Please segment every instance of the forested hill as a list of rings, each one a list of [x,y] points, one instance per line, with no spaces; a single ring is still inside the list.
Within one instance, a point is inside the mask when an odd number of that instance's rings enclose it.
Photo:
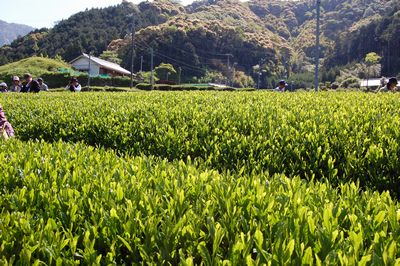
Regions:
[[[347,31],[341,34],[341,38],[337,40],[334,52],[327,63],[327,67],[332,67],[336,65],[341,65],[356,61],[362,60],[362,56],[371,51],[377,52],[382,58],[381,62],[382,66],[382,72],[388,76],[399,76],[400,72],[400,1],[392,1],[390,8],[386,8],[382,15],[378,15],[370,10],[368,12],[372,15],[356,23]]]
[[[83,52],[87,52],[92,51],[96,56],[105,50],[110,42],[115,39],[122,38],[131,31],[132,14],[135,19],[137,29],[151,25],[166,22],[167,16],[153,9],[144,3],[137,6],[124,0],[121,4],[105,8],[97,8],[88,10],[75,14],[66,20],[63,20],[51,29],[44,28],[33,31],[29,34],[12,42],[11,45],[0,48],[0,65],[34,55],[47,55],[53,57],[58,54],[66,61],[71,60]]]
[[[4,21],[0,20],[0,47],[4,45],[5,44],[9,44],[14,40],[21,36],[23,36],[35,29],[31,27],[26,25],[12,23],[8,23]]]
[[[135,52],[136,56],[135,69],[139,70],[141,56],[145,57],[144,69],[149,70],[149,47],[154,48],[155,65],[161,62],[170,63],[177,67],[183,68],[185,75],[201,76],[210,71],[216,71],[228,77],[233,67],[256,78],[255,74],[263,70],[263,78],[285,76],[312,71],[315,46],[315,1],[305,0],[293,1],[271,0],[252,0],[243,3],[236,0],[211,0],[199,1],[185,7],[174,1],[164,0],[158,0],[151,2],[143,2],[137,5],[124,1],[119,5],[101,9],[93,9],[78,13],[63,21],[51,29],[40,29],[14,41],[11,45],[0,48],[0,65],[29,56],[41,54],[51,56],[59,55],[68,61],[83,52],[93,51],[95,55],[99,55],[106,49],[117,52],[124,67],[129,67],[131,53],[130,44],[132,14],[135,21]],[[332,68],[362,61],[367,53],[376,51],[382,58],[381,62],[383,73],[394,75],[400,72],[399,52],[400,48],[399,35],[400,25],[399,0],[321,0],[321,20],[322,68],[325,72]]]

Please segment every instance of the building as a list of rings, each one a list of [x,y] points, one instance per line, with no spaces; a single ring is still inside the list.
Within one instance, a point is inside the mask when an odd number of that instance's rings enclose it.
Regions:
[[[85,72],[89,72],[91,77],[92,76],[107,75],[112,77],[117,76],[130,76],[131,72],[114,63],[83,53],[82,55],[74,59],[69,63],[76,69]],[[89,58],[90,60],[90,72],[89,69]]]
[[[372,79],[365,80],[361,80],[360,83],[360,87],[368,88],[373,89],[371,88],[376,88],[381,87],[381,78],[370,78]],[[385,79],[385,84],[387,81],[387,79]]]

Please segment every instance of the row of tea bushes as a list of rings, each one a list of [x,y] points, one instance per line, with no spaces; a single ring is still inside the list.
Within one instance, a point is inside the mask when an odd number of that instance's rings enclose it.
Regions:
[[[190,162],[176,161],[172,163],[152,157],[142,157],[119,156],[113,151],[90,147],[80,143],[70,144],[59,142],[52,143],[13,140],[0,144],[0,265],[73,265],[172,264],[192,265],[196,264],[211,265],[258,265],[263,263],[274,265],[398,265],[400,261],[400,204],[390,198],[389,192],[380,194],[371,190],[361,191],[357,184],[352,183],[340,184],[336,190],[328,182],[313,181],[307,182],[297,177],[289,178],[282,175],[259,175],[221,174]]]

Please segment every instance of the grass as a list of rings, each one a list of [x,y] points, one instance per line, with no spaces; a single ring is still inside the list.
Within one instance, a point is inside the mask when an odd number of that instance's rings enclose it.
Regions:
[[[62,61],[54,59],[41,57],[29,57],[31,58],[26,58],[19,61],[0,66],[0,79],[5,79],[15,75],[22,77],[26,73],[31,73],[35,78],[46,73],[57,72],[59,68],[66,68],[72,70],[70,65]]]

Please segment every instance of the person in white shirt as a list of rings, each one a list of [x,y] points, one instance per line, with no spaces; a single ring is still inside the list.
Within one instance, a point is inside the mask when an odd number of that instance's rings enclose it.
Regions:
[[[42,91],[48,91],[48,86],[44,83],[42,78],[38,78],[37,80],[39,84],[41,92]]]
[[[78,82],[77,78],[73,78],[75,77],[71,78],[70,82],[66,87],[66,88],[64,89],[69,90],[72,92],[80,92],[81,90],[81,86]]]
[[[284,92],[287,85],[289,85],[284,81],[286,80],[281,80],[280,82],[279,80],[278,87],[277,87],[273,90],[279,92]]]

